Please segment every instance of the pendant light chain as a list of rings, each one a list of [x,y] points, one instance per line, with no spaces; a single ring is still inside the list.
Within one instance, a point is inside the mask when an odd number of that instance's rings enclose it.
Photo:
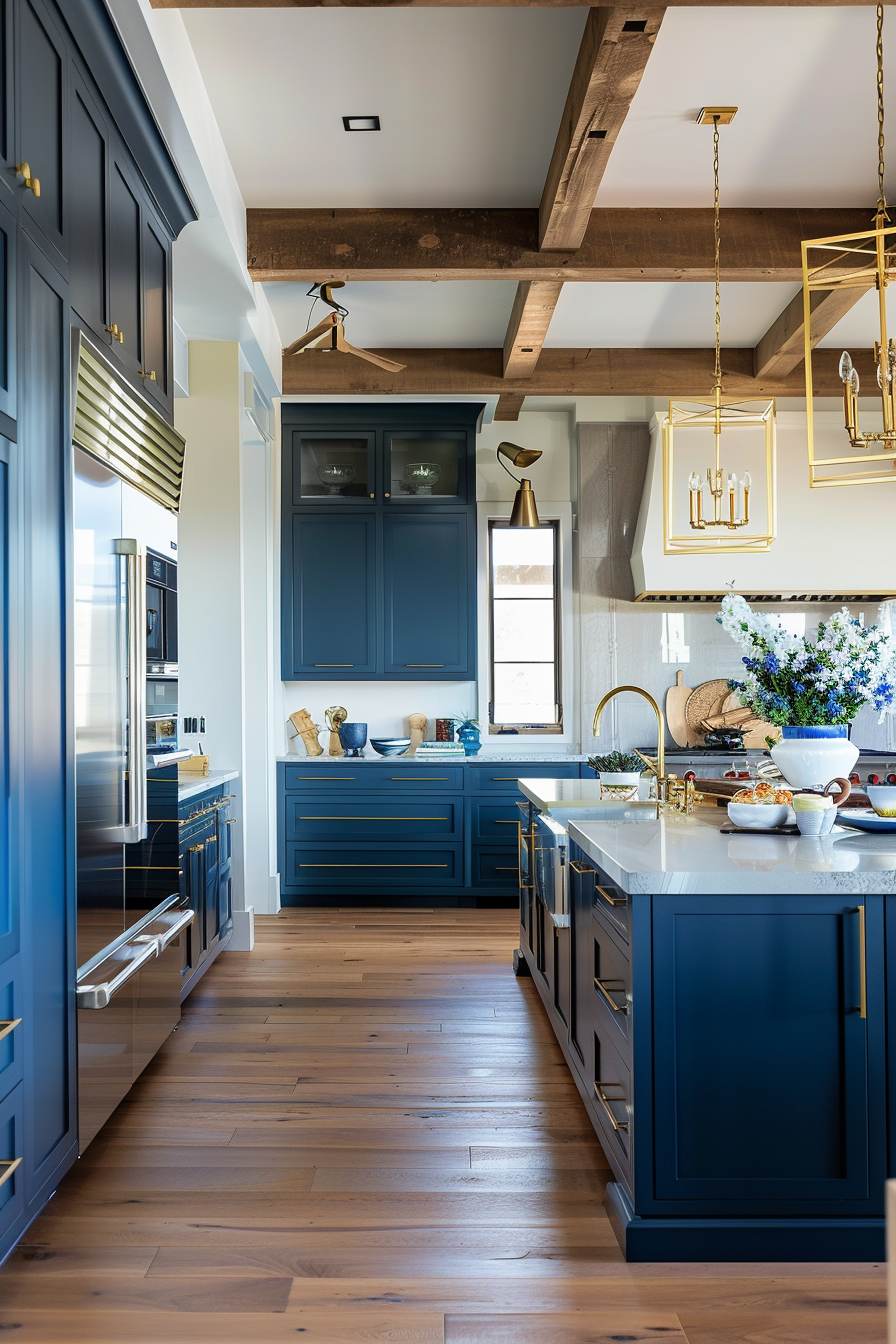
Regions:
[[[715,293],[715,387],[721,389],[720,325],[720,205],[719,182],[719,116],[713,116],[713,159],[714,181],[714,259]]]
[[[876,81],[877,87],[878,135],[878,167],[879,187],[878,210],[882,213],[886,213],[886,203],[884,179],[884,87],[883,54],[883,34],[884,4],[877,4],[877,35],[876,48],[877,70]]]

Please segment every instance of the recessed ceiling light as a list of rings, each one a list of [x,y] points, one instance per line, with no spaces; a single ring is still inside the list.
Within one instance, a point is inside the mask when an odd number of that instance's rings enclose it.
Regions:
[[[342,116],[344,131],[378,131],[381,129],[379,116]]]

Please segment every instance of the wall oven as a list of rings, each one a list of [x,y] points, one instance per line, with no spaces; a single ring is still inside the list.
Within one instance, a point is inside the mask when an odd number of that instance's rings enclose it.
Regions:
[[[177,674],[178,649],[177,630],[177,564],[148,549],[146,560],[147,673],[151,676],[169,676]]]

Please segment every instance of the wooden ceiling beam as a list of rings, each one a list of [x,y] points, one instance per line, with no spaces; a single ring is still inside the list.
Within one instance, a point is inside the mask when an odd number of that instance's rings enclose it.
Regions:
[[[483,8],[506,7],[581,7],[581,0],[151,0],[152,7],[159,9],[220,9],[247,8],[251,9],[336,7],[343,8],[381,8],[412,7],[419,8],[460,7]],[[739,8],[747,5],[780,6],[782,0],[686,0],[678,7],[721,8]],[[866,0],[787,0],[788,7],[807,7],[856,6],[866,4]]]
[[[556,281],[521,281],[518,286],[503,347],[503,370],[505,378],[513,379],[530,376],[536,366],[563,284]]]
[[[576,250],[584,239],[598,188],[616,139],[644,73],[665,10],[622,6],[590,8],[539,207],[539,247],[544,250]]]
[[[769,377],[784,377],[804,361],[805,335],[803,293],[799,292],[789,303],[754,348],[754,376],[758,378]],[[868,290],[856,287],[813,292],[810,297],[812,349],[831,331]]]
[[[403,394],[536,396],[710,396],[713,380],[714,353],[712,349],[545,349],[532,375],[508,385],[503,376],[502,349],[412,349],[377,351],[407,366],[402,373],[390,374],[353,357],[312,350],[283,359],[283,395],[332,395],[393,396]],[[722,359],[724,390],[729,397],[805,396],[805,387],[802,369],[783,376],[756,378],[753,373],[753,348],[723,350]],[[843,388],[838,373],[839,351],[822,350],[812,362],[816,395],[839,395]],[[863,383],[873,385],[873,368],[871,351],[853,355]]]
[[[502,392],[498,399],[493,420],[501,422],[514,422],[518,420],[525,398],[525,393],[511,392]]]
[[[325,281],[542,280],[602,282],[621,281],[713,281],[713,209],[593,209],[579,251],[566,255],[539,250],[537,210],[273,209],[248,209],[248,268],[254,281],[320,282]],[[800,241],[867,229],[870,209],[729,209],[722,209],[722,279],[728,281],[802,281]]]

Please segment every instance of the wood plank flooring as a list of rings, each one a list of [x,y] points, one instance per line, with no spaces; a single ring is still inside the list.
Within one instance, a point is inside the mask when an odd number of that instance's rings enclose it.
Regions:
[[[179,1029],[66,1180],[0,1275],[0,1328],[21,1344],[180,1344],[370,1343],[477,1344],[883,1344],[886,1335],[883,1267],[867,1265],[625,1265],[602,1205],[608,1168],[529,980],[515,980],[510,966],[517,916],[505,911],[292,910],[258,922],[254,953],[223,953],[189,1000]]]

